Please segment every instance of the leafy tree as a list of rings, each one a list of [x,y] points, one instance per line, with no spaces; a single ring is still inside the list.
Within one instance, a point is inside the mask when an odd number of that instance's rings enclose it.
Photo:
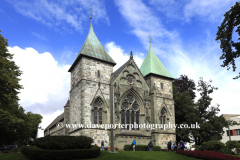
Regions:
[[[174,80],[173,83],[176,88],[178,92],[182,93],[186,91],[188,91],[191,97],[191,99],[193,99],[197,96],[195,94],[196,86],[194,80],[190,79],[185,75],[180,75],[180,78]]]
[[[213,93],[213,91],[219,89],[211,85],[211,80],[208,82],[204,82],[201,78],[198,82],[198,86],[197,91],[199,91],[201,96],[195,105],[196,105],[197,110],[198,122],[200,125],[200,129],[196,130],[193,130],[193,134],[196,144],[196,145],[200,145],[204,142],[206,142],[210,140],[221,140],[222,138],[223,132],[224,134],[223,127],[227,127],[227,122],[223,116],[217,116],[220,110],[218,104],[215,108],[215,106],[210,106],[212,99],[209,94]]]
[[[235,42],[232,40],[232,36],[234,28],[237,27],[237,29],[236,31],[240,37],[240,34],[240,2],[236,2],[236,4],[235,5],[231,7],[231,9],[224,14],[225,18],[218,29],[216,40],[221,42],[220,48],[221,48],[223,53],[220,58],[224,60],[222,65],[220,66],[222,67],[226,67],[227,65],[227,69],[228,71],[231,67],[228,65],[232,65],[232,66],[234,73],[236,68],[237,68],[235,64],[235,59],[239,57],[240,55],[240,41],[239,43],[240,38],[239,36],[238,41],[239,42]],[[238,79],[240,76],[240,72],[239,75],[232,79]]]
[[[18,104],[18,90],[23,89],[23,88],[19,83],[19,77],[22,73],[19,68],[12,59],[13,55],[9,53],[7,48],[8,46],[8,42],[0,33],[0,146],[7,144],[15,144],[13,143],[23,144],[27,142],[31,137],[35,139],[38,125],[41,123],[42,116],[38,114],[32,114],[31,112],[25,113],[23,108]]]
[[[197,121],[197,115],[196,117],[197,112],[196,107],[195,109],[193,99],[196,97],[195,94],[194,90],[196,90],[195,84],[193,80],[189,79],[187,76],[183,75],[181,75],[180,78],[174,80],[173,85],[173,94],[175,109],[175,115],[176,123],[178,126],[181,124],[188,124],[189,126]],[[177,141],[184,140],[182,141],[188,142],[190,141],[189,134],[192,131],[188,128],[178,128],[178,127],[176,128],[177,138],[176,136]]]

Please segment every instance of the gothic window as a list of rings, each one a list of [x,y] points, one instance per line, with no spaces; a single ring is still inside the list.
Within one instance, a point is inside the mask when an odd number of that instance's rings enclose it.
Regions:
[[[161,110],[160,123],[161,124],[163,125],[166,124],[166,110],[164,108]],[[163,129],[162,127],[161,129]]]
[[[102,110],[103,106],[103,103],[99,97],[94,103],[94,104],[93,108],[94,106],[93,113],[94,124],[102,124],[103,122],[103,108]]]
[[[163,89],[163,85],[165,84],[161,83],[161,89]]]
[[[134,122],[139,125],[139,106],[137,102],[135,97],[134,96],[130,94],[129,96],[128,94],[122,103],[121,119],[121,123],[123,124],[133,124],[133,128],[132,126],[131,129],[140,129],[138,128],[134,128]],[[127,125],[127,128],[125,129],[130,129],[129,125]]]

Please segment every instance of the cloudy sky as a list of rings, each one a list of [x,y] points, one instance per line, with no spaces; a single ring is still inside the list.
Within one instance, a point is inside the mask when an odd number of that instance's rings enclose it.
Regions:
[[[220,113],[229,114],[240,113],[239,99],[240,95],[240,80],[233,80],[240,70],[239,58],[236,63],[237,67],[237,72],[227,71],[226,68],[220,67],[223,61],[219,59],[222,53],[220,47],[220,43],[215,41],[217,31],[224,17],[224,13],[230,9],[236,2],[235,0],[183,0],[179,1],[171,0],[149,0],[145,1],[137,0],[104,0],[76,0],[66,1],[34,0],[30,1],[24,0],[2,0],[0,7],[0,29],[3,36],[8,39],[9,45],[9,52],[14,54],[14,60],[23,72],[20,83],[24,87],[19,95],[21,105],[27,111],[40,114],[44,117],[41,126],[45,129],[50,122],[63,112],[63,107],[66,103],[69,97],[70,83],[70,74],[68,70],[74,61],[83,44],[88,33],[90,22],[88,9],[93,9],[93,28],[98,38],[109,54],[118,64],[113,68],[115,70],[129,59],[129,54],[131,49],[139,68],[148,51],[149,45],[149,33],[152,37],[152,46],[155,53],[171,74],[177,79],[183,73],[193,80],[197,83],[200,76],[205,81],[213,80],[212,85],[220,88],[212,94],[212,105],[220,104]],[[235,33],[232,40],[238,40]]]

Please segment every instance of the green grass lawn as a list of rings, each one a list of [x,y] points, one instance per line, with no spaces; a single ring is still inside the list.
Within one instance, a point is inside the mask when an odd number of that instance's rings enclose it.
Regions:
[[[26,159],[23,154],[19,153],[14,153],[12,154],[0,154],[0,160],[26,160]]]
[[[178,154],[174,152],[170,152],[162,151],[158,152],[158,151],[153,152],[147,151],[117,151],[120,153],[110,153],[107,151],[101,151],[101,155],[97,158],[95,159],[100,160],[104,160],[108,159],[121,160],[127,159],[128,160],[154,160],[158,159],[165,160],[200,160],[195,158],[189,157],[188,157]]]
[[[166,152],[162,151],[158,152],[158,151],[153,152],[147,151],[134,151],[136,152],[130,151],[117,151],[120,153],[110,153],[107,151],[101,151],[101,155],[97,158],[91,159],[94,160],[105,160],[109,159],[118,160],[125,160],[123,159],[132,160],[154,160],[158,159],[165,160],[199,160],[199,159],[188,157],[172,152]],[[17,153],[15,154],[1,154],[0,156],[0,160],[26,160],[22,154]]]

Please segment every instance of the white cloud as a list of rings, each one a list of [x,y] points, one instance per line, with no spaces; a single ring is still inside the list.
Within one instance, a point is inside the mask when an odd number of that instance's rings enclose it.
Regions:
[[[124,51],[121,47],[121,46],[116,45],[114,42],[109,42],[111,43],[107,43],[105,46],[106,49],[109,54],[117,64],[114,66],[113,70],[115,71],[119,68],[125,63],[129,60],[130,56],[130,52],[129,54]],[[143,61],[142,53],[133,53],[134,60],[140,69],[140,67]]]
[[[149,47],[149,34],[151,34],[153,39],[152,44],[155,53],[162,54],[164,55],[166,53],[162,50],[167,47],[168,47],[169,42],[176,38],[178,36],[176,32],[170,32],[167,30],[165,28],[162,24],[160,19],[152,12],[152,10],[139,0],[134,1],[132,0],[124,1],[119,0],[115,1],[119,8],[119,11],[129,24],[132,30],[130,31],[134,34],[139,38],[144,45],[147,50]],[[160,44],[160,47],[156,48],[155,49],[154,44]]]
[[[20,83],[25,88],[20,91],[21,92],[19,96],[21,100],[20,103],[24,106],[29,106],[35,103],[45,103],[49,100],[48,95],[61,95],[61,93],[64,98],[68,95],[69,87],[70,74],[67,72],[70,67],[70,65],[59,66],[58,63],[49,52],[39,53],[32,48],[28,48],[22,49],[16,46],[14,47],[8,47],[10,53],[14,54],[13,59],[20,68],[23,73],[20,77],[21,80]]]
[[[190,17],[191,18],[195,16],[200,16],[203,20],[207,20],[212,22],[214,21],[221,22],[224,17],[222,16],[237,2],[234,0],[202,0],[200,1],[196,0],[192,0],[191,2],[186,4],[184,8],[184,16],[185,16],[187,21],[190,21]]]
[[[93,9],[94,20],[97,21],[100,19],[105,19],[108,24],[109,20],[104,6],[102,2],[97,0],[93,0],[87,1],[83,0],[63,1],[54,1],[54,2],[47,0],[43,0],[39,1],[37,0],[29,2],[30,1],[7,0],[18,12],[27,17],[31,18],[44,24],[48,26],[54,27],[55,30],[60,31],[62,32],[63,30],[67,31],[72,30],[68,27],[70,26],[78,31],[82,31],[82,22],[87,20],[89,16],[88,10],[91,8]]]
[[[132,33],[138,37],[146,48],[150,45],[147,44],[147,36],[150,32],[153,36],[153,49],[156,54],[164,56],[163,60],[167,60],[169,64],[167,67],[172,75],[176,78],[180,77],[181,73],[187,75],[189,78],[194,80],[197,86],[199,77],[203,77],[204,81],[213,80],[212,85],[220,89],[216,91],[210,96],[213,98],[212,105],[220,104],[221,113],[235,113],[240,112],[239,102],[237,96],[240,96],[240,81],[231,79],[237,74],[229,71],[219,66],[223,63],[219,59],[221,52],[219,48],[219,44],[216,43],[213,35],[206,33],[206,38],[194,41],[187,45],[183,46],[177,32],[168,31],[165,26],[161,23],[161,19],[156,17],[156,15],[151,11],[150,7],[147,6],[139,0],[137,1],[115,1],[119,7],[119,11],[126,20],[132,29]],[[223,15],[232,6],[233,1],[194,1],[183,1],[189,3],[183,6],[185,9],[185,16],[190,19],[194,16],[199,16],[208,20],[212,20]],[[172,0],[165,5],[173,5]]]
[[[236,1],[234,0],[183,0],[179,1],[175,0],[167,0],[169,1],[161,0],[151,0],[150,3],[152,6],[154,8],[162,14],[166,15],[166,19],[167,21],[176,20],[180,20],[184,23],[185,22],[190,22],[193,17],[197,17],[201,19],[203,21],[220,23],[223,19],[223,15],[234,5]]]

